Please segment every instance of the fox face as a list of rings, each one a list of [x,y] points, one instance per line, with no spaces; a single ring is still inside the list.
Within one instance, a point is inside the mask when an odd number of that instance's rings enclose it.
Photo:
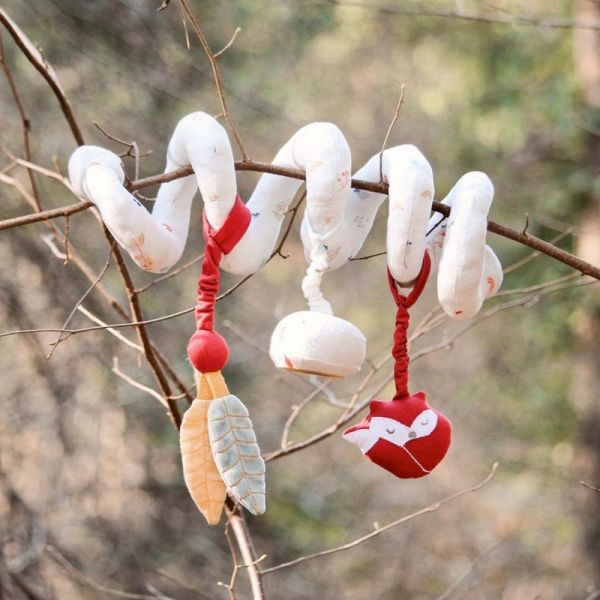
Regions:
[[[358,446],[370,460],[401,478],[413,478],[427,475],[443,459],[449,447],[451,435],[451,425],[444,415],[429,407],[424,393],[420,392],[413,395],[387,402],[375,400],[370,403],[370,411],[364,421],[346,430],[343,435],[344,439]]]
[[[382,417],[373,417],[367,424],[360,424],[345,431],[343,436],[346,440],[356,444],[365,455],[380,439],[386,440],[397,446],[402,447],[411,440],[423,437],[432,433],[437,424],[438,418],[437,413],[429,408],[418,415],[409,426],[392,418]]]

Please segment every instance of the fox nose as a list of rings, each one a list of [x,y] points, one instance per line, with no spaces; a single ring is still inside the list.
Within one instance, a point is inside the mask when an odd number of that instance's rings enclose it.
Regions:
[[[409,431],[408,436],[409,439],[415,439],[417,436],[416,432],[414,430],[410,430],[412,431]]]

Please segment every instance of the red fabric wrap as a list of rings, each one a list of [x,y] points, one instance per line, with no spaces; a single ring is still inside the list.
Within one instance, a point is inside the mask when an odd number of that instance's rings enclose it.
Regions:
[[[203,226],[204,238],[206,243],[205,250],[198,287],[198,296],[195,315],[198,330],[214,331],[214,308],[219,285],[219,278],[220,272],[219,267],[222,255],[230,252],[244,235],[247,230],[251,220],[251,215],[238,194],[230,212],[220,229],[216,231],[212,229],[203,212]]]
[[[251,214],[238,195],[231,210],[222,226],[217,231],[213,230],[203,213],[203,230],[205,242],[205,252],[198,287],[198,296],[195,311],[197,330],[188,343],[188,356],[193,366],[202,373],[218,371],[224,367],[229,357],[229,350],[225,339],[214,331],[214,317],[216,297],[218,292],[220,273],[219,267],[222,256],[229,253],[236,245],[248,229],[251,219]]]
[[[409,324],[409,314],[408,310],[419,298],[426,284],[431,268],[431,260],[428,252],[425,252],[422,267],[411,292],[406,296],[399,293],[394,279],[388,268],[388,281],[391,293],[397,305],[396,322],[392,355],[395,361],[394,370],[396,393],[394,400],[408,396],[408,368],[409,362],[407,333]]]

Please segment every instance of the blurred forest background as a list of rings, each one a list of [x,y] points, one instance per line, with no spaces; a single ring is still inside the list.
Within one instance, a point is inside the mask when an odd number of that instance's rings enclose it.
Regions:
[[[600,483],[599,333],[600,299],[597,286],[583,286],[569,268],[544,256],[528,260],[532,250],[490,234],[488,238],[508,270],[501,295],[483,307],[489,317],[450,344],[463,325],[447,320],[413,345],[412,354],[431,348],[412,367],[413,389],[427,389],[431,402],[454,421],[454,440],[448,457],[424,480],[399,480],[368,462],[337,433],[314,446],[267,463],[267,513],[248,522],[262,569],[345,542],[483,480],[496,460],[501,466],[490,484],[353,548],[264,575],[266,598],[380,600],[445,598],[600,599],[600,494],[579,482]],[[518,24],[522,14],[600,23],[599,1],[529,0],[399,2],[392,0],[345,2],[238,0],[223,2],[188,0],[214,50],[224,47],[238,26],[241,34],[219,61],[232,116],[253,159],[267,162],[298,127],[315,120],[335,122],[347,136],[356,169],[380,149],[402,86],[405,104],[388,144],[413,143],[432,163],[439,200],[467,170],[487,171],[497,188],[491,219],[527,230],[600,265],[600,30]],[[8,336],[0,340],[3,400],[0,406],[0,584],[2,598],[85,599],[108,598],[225,598],[233,562],[222,527],[208,528],[183,485],[177,434],[158,401],[112,373],[114,356],[122,373],[154,389],[155,381],[139,352],[103,330],[69,337],[46,359],[57,333]],[[141,161],[142,176],[162,172],[167,142],[178,119],[192,110],[220,113],[210,66],[191,30],[188,51],[178,2],[157,13],[159,0],[3,0],[0,6],[16,21],[54,67],[88,142],[123,151],[95,128],[92,122],[152,153]],[[313,394],[289,435],[297,443],[335,422],[368,370],[319,392],[316,380],[275,370],[267,354],[270,333],[280,317],[306,306],[299,287],[305,268],[296,221],[283,250],[291,256],[276,258],[218,306],[219,329],[228,339],[233,353],[225,373],[231,390],[248,405],[263,452],[276,451],[292,408]],[[0,312],[3,330],[60,327],[89,285],[74,261],[56,257],[65,249],[42,222],[0,234]],[[375,364],[390,351],[395,309],[387,291],[384,256],[350,263],[326,278],[324,290],[339,315],[357,324],[368,337],[368,358]],[[3,29],[3,49],[30,120],[32,161],[52,169],[54,156],[63,169],[75,145],[55,98]],[[199,263],[149,288],[139,297],[146,319],[192,307]],[[194,385],[184,348],[194,323],[190,315],[148,326],[152,339],[188,387]],[[91,210],[69,218],[69,244],[98,274],[110,251]],[[0,145],[22,157],[21,123],[7,80],[0,76]],[[77,201],[58,182],[35,176],[44,209]],[[12,186],[0,185],[1,219],[31,212]],[[108,324],[122,321],[96,289],[82,305]],[[386,208],[384,204],[362,254],[384,251]],[[509,23],[402,14],[421,10],[473,12]],[[182,265],[202,251],[199,199]],[[101,283],[124,307],[128,304],[117,268],[111,263]],[[390,378],[389,362],[371,380],[360,399],[370,397]],[[260,175],[239,172],[240,192],[247,199]],[[156,280],[127,261],[137,289]],[[235,584],[237,599],[251,597],[243,568]],[[436,302],[432,285],[413,323]],[[15,167],[5,174],[28,186],[27,171]],[[70,326],[95,325],[78,311]],[[377,395],[388,400],[394,394],[389,383]],[[222,290],[238,281],[225,273]],[[120,333],[136,343],[134,330],[120,329]],[[131,180],[135,163],[125,158]],[[562,277],[561,283],[529,289]]]

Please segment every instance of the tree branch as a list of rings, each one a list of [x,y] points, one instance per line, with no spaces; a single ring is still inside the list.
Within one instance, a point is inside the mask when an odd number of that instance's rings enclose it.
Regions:
[[[263,575],[294,566],[301,563],[352,548],[368,540],[373,538],[390,529],[428,513],[436,511],[443,505],[468,494],[478,491],[487,484],[493,478],[498,467],[497,461],[485,479],[470,488],[457,492],[438,501],[428,506],[385,525],[380,527],[378,525],[373,531],[345,544],[308,555],[300,557],[290,561],[261,570],[261,574]]]
[[[311,6],[337,6],[375,11],[382,13],[420,17],[429,17],[462,20],[490,24],[498,24],[557,29],[581,29],[600,30],[600,22],[589,22],[557,17],[518,15],[492,15],[459,10],[437,10],[426,8],[415,8],[393,5],[385,5],[367,4],[360,2],[354,2],[350,0],[330,0],[326,2],[320,2],[310,3]]]
[[[600,268],[554,245],[528,233],[524,233],[492,221],[488,221],[488,231],[527,246],[571,267],[584,275],[588,275],[600,280]],[[90,207],[93,203],[81,202],[61,209],[54,209],[0,222],[0,230],[72,214]],[[248,160],[234,163],[236,170],[269,173],[297,179],[305,180],[305,173],[299,170],[261,162]],[[190,165],[169,172],[141,179],[130,183],[127,187],[129,191],[133,191],[188,176],[194,173]],[[380,193],[384,195],[388,195],[388,184],[369,182],[362,180],[353,179],[351,184],[354,189],[360,189]],[[447,217],[450,212],[449,207],[434,200],[432,210]]]

